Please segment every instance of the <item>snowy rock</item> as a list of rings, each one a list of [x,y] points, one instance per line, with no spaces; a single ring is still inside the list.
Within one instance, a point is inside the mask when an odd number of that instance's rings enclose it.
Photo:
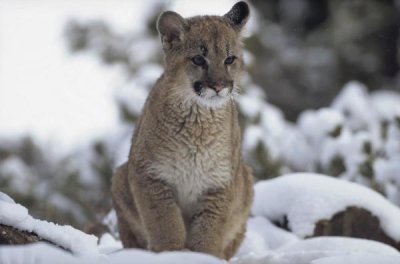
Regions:
[[[385,235],[394,241],[398,245],[400,238],[400,210],[379,194],[367,188],[357,184],[321,175],[315,174],[298,173],[284,176],[271,180],[258,182],[255,186],[255,196],[252,210],[252,214],[256,216],[263,216],[274,222],[285,226],[295,234],[301,238],[313,236],[317,226],[321,220],[329,220],[336,214],[342,212],[351,207],[360,208],[366,210],[377,219],[377,222]],[[362,222],[365,219],[354,219],[355,229],[358,221]],[[365,232],[374,232],[378,230],[362,230]]]
[[[37,235],[41,238],[70,251],[77,254],[90,254],[98,252],[97,245],[97,239],[95,236],[86,234],[79,230],[67,225],[65,226],[58,225],[50,222],[36,219],[29,215],[27,209],[21,205],[10,201],[11,200],[0,200],[0,224],[6,225],[22,231],[31,232]]]
[[[399,243],[385,233],[380,226],[380,220],[370,212],[362,208],[354,207],[349,207],[343,211],[336,214],[329,220],[320,220],[316,225],[313,236],[339,236],[356,237],[379,241],[400,249],[400,243]]]

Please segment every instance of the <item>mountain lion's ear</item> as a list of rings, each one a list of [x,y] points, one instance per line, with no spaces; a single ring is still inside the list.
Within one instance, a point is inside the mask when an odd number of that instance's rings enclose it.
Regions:
[[[249,17],[249,13],[250,13],[249,7],[247,3],[243,1],[239,1],[241,2],[236,3],[228,13],[224,15],[229,21],[233,26],[239,30],[245,25]]]
[[[168,49],[176,43],[183,40],[184,34],[187,28],[187,23],[184,18],[175,12],[169,11],[165,11],[167,12],[162,13],[158,19],[157,24],[157,29],[160,34],[164,49]]]

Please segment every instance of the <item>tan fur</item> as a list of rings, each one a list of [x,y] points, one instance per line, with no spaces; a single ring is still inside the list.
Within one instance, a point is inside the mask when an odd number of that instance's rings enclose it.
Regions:
[[[119,168],[112,179],[112,189],[113,199],[119,222],[119,231],[124,247],[146,248],[154,251],[177,250],[187,249],[211,254],[221,258],[229,259],[235,253],[243,238],[252,198],[252,176],[248,167],[241,161],[241,140],[236,107],[231,95],[235,90],[243,66],[240,36],[240,30],[246,21],[248,12],[236,9],[248,7],[243,3],[239,3],[243,6],[236,6],[225,16],[196,17],[184,19],[174,12],[166,12],[160,18],[158,24],[166,57],[166,69],[152,90],[147,100],[134,135],[128,162]],[[204,46],[208,47],[206,54],[207,68],[194,65],[192,58],[198,54],[204,54]],[[193,82],[204,81],[204,88],[199,96],[194,92]],[[238,57],[232,65],[225,65],[224,61],[230,54]],[[218,96],[211,86],[216,82],[224,85]],[[235,15],[240,17],[236,22]]]

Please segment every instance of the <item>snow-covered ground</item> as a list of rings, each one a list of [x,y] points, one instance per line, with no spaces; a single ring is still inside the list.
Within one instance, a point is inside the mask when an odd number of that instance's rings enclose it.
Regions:
[[[369,240],[341,237],[320,237],[304,239],[312,234],[316,223],[322,219],[329,219],[333,214],[341,211],[350,206],[357,206],[366,209],[379,218],[383,230],[396,241],[400,241],[400,210],[382,196],[367,188],[357,184],[316,174],[291,174],[272,180],[261,181],[255,185],[255,197],[251,216],[248,221],[246,236],[237,254],[230,262],[236,264],[266,263],[271,264],[378,263],[400,263],[400,253],[395,249],[382,243]],[[41,237],[72,252],[72,254],[50,245],[42,243],[31,245],[0,247],[0,263],[6,264],[37,263],[111,263],[224,263],[223,261],[208,255],[190,252],[172,252],[156,253],[133,249],[122,249],[121,243],[108,233],[104,234],[97,245],[97,238],[86,234],[69,226],[60,226],[44,221],[33,219],[22,205],[17,204],[5,194],[0,193],[0,223],[22,230],[35,232]],[[283,214],[287,216],[289,231],[279,228],[272,223],[282,221]],[[110,214],[107,221],[115,226],[114,214]]]

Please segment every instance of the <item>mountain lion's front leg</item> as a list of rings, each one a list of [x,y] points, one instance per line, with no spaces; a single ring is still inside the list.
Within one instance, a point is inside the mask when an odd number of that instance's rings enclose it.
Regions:
[[[190,226],[188,230],[188,235],[186,243],[187,248],[193,251],[202,252],[214,255],[223,258],[223,237],[227,214],[230,203],[227,194],[227,190],[223,189],[219,189],[219,190],[207,193],[203,196],[197,209],[191,219]]]
[[[172,191],[170,187],[160,180],[156,179],[147,173],[142,173],[138,175],[130,175],[130,185],[134,198],[137,203],[138,211],[140,215],[147,234],[148,246],[149,249],[157,252],[162,251],[183,250],[186,236],[185,227],[180,208],[177,205]]]

